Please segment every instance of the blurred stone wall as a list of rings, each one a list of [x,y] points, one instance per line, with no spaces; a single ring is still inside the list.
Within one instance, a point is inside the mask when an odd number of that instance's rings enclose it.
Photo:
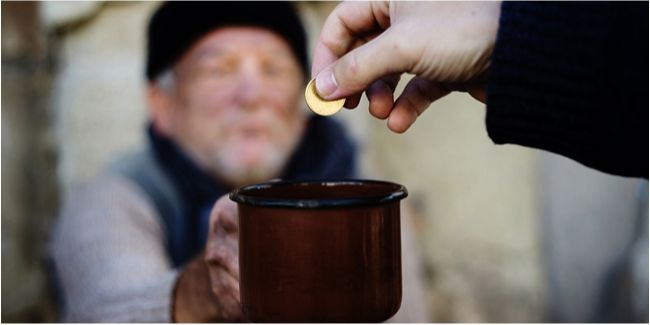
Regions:
[[[56,165],[56,147],[52,132],[52,113],[48,106],[52,69],[47,37],[40,22],[37,2],[2,2],[2,155],[2,286],[2,322],[31,322],[52,321],[54,315],[48,290],[44,259],[42,254],[51,224],[57,210],[58,184],[54,170]]]
[[[404,135],[396,135],[387,130],[384,121],[374,123],[369,135],[372,139],[366,164],[376,166],[386,178],[405,184],[411,193],[409,200],[417,209],[421,218],[417,226],[427,268],[432,315],[437,322],[531,322],[543,320],[544,288],[540,251],[540,236],[537,225],[539,218],[535,151],[509,146],[494,146],[487,136],[484,125],[485,108],[466,95],[454,94],[434,103]]]
[[[609,175],[585,167],[567,158],[550,153],[541,153],[540,185],[544,190],[540,199],[543,216],[541,226],[546,284],[549,293],[549,321],[576,322],[648,322],[648,181]],[[641,266],[639,274],[633,270],[635,264]]]
[[[535,322],[553,320],[587,321],[605,271],[622,254],[630,240],[629,223],[634,221],[632,203],[641,182],[603,175],[563,158],[557,160],[537,151],[516,146],[496,146],[488,139],[484,125],[485,106],[464,95],[455,93],[433,104],[405,135],[391,134],[384,122],[369,117],[365,99],[357,110],[346,110],[334,116],[346,124],[361,146],[364,175],[405,184],[411,194],[404,204],[418,216],[411,222],[417,231],[432,320],[448,322]],[[42,250],[59,201],[71,187],[96,174],[116,153],[141,144],[146,116],[143,93],[144,33],[147,19],[157,2],[76,2],[2,3],[2,151],[4,155],[2,177],[2,321],[55,321],[46,279]],[[295,3],[301,11],[313,43],[325,17],[337,3],[331,2]]]
[[[146,21],[157,2],[88,2],[83,4],[46,2],[42,4],[44,21],[50,29],[62,31],[58,51],[60,65],[54,80],[52,107],[56,113],[55,128],[61,156],[58,167],[58,174],[65,193],[73,186],[93,175],[117,152],[137,145],[143,142],[146,109],[144,98],[144,57]]]

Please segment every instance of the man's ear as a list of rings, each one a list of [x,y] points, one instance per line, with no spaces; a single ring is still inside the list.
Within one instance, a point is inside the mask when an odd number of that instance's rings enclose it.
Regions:
[[[158,86],[150,82],[147,86],[146,95],[149,111],[149,115],[154,128],[160,135],[171,136],[173,129],[173,100],[170,94],[162,89]]]

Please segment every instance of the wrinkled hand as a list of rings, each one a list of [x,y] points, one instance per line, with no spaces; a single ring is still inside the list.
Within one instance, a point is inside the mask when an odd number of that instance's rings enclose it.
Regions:
[[[370,103],[370,113],[377,118],[388,119],[388,128],[399,133],[406,131],[421,113],[434,101],[446,95],[453,90],[465,90],[480,101],[485,101],[484,79],[496,38],[501,2],[402,2],[372,1],[368,2],[345,2],[336,7],[326,20],[314,51],[312,67],[312,77],[316,77],[316,87],[320,95],[327,99],[347,98],[345,107],[354,107],[358,105],[361,93],[365,91]],[[402,73],[415,74],[398,99],[393,100],[393,92]]]
[[[238,231],[237,208],[236,204],[228,199],[227,195],[220,198],[215,205],[210,215],[209,228],[209,232],[206,245],[205,258],[208,268],[210,279],[212,292],[215,296],[220,306],[221,318],[225,320],[239,320],[241,317],[241,310],[239,284],[238,241]]]

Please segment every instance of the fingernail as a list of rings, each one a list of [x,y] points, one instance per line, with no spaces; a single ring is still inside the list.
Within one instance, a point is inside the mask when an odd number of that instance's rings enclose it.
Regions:
[[[327,99],[327,96],[331,95],[337,88],[337,83],[334,75],[331,70],[327,70],[318,74],[315,81],[315,85],[319,96],[323,98]]]

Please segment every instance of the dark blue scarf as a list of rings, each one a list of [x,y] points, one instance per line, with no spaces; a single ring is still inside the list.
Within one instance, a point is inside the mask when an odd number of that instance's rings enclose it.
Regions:
[[[156,133],[150,126],[148,132],[150,143],[157,159],[173,182],[178,191],[182,195],[183,210],[184,233],[174,235],[182,238],[170,242],[182,247],[170,247],[169,251],[181,253],[173,254],[172,258],[176,266],[182,265],[203,249],[208,231],[208,221],[210,212],[216,200],[233,189],[217,182],[202,170],[180,150],[173,141]],[[346,179],[356,177],[356,147],[341,125],[333,119],[314,116],[309,119],[305,134],[280,177],[284,180],[311,180]]]

